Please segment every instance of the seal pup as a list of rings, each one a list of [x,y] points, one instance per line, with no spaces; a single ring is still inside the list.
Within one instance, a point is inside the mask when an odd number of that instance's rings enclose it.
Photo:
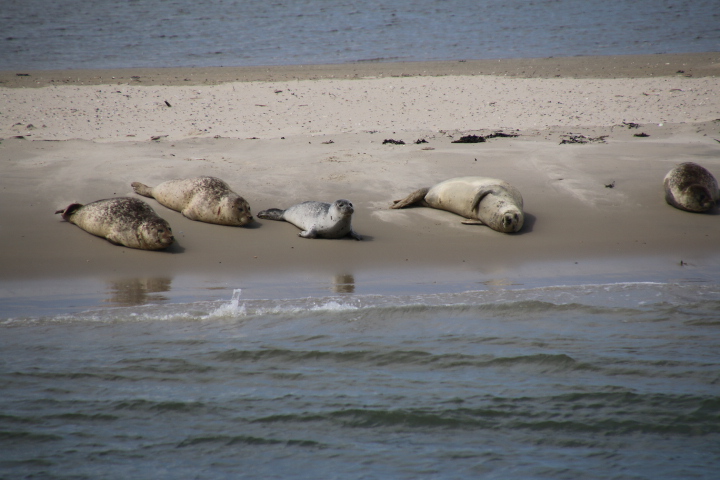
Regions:
[[[390,208],[397,209],[404,208],[414,204],[449,211],[471,220],[461,222],[467,224],[484,224],[497,231],[505,233],[518,232],[522,227],[524,222],[523,201],[521,194],[515,187],[502,180],[484,177],[469,176],[449,179],[429,188],[423,188],[414,192],[404,199],[395,201]]]
[[[305,238],[340,238],[348,236],[356,240],[362,240],[362,237],[352,229],[351,220],[354,209],[353,205],[349,200],[341,199],[331,204],[317,201],[308,201],[294,205],[285,210],[274,208],[262,211],[257,214],[259,218],[271,220],[286,221],[301,229],[299,236]]]
[[[154,187],[150,187],[139,182],[133,182],[131,186],[137,194],[147,197],[153,198],[166,207],[179,212],[189,219],[209,223],[233,226],[244,226],[253,220],[249,205],[244,198],[233,192],[225,182],[218,178],[206,176],[194,177],[196,178],[169,180]]]
[[[114,244],[123,245],[127,247],[146,250],[160,250],[169,247],[174,241],[172,231],[167,221],[158,216],[148,204],[139,199],[127,197],[109,198],[85,204],[74,203],[65,208],[54,212],[62,215],[63,219],[94,235],[104,238]]]
[[[720,200],[720,193],[717,180],[707,169],[693,162],[686,162],[678,165],[668,172],[664,179],[665,202],[676,208],[692,212],[706,212]]]

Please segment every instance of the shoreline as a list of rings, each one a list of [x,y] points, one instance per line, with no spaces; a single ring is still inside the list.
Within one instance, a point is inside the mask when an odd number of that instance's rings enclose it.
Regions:
[[[662,188],[663,175],[682,160],[700,162],[720,179],[720,79],[705,74],[720,68],[720,53],[683,59],[678,56],[653,56],[649,71],[636,63],[636,77],[580,77],[579,60],[601,68],[631,59],[572,59],[558,77],[498,77],[475,73],[386,75],[348,80],[333,78],[236,83],[221,75],[191,85],[152,85],[149,80],[108,90],[106,85],[61,85],[42,88],[0,88],[5,107],[0,115],[0,178],[0,299],[32,296],[34,284],[43,299],[61,293],[82,298],[90,280],[100,298],[111,285],[167,284],[181,296],[195,277],[199,294],[225,298],[235,284],[259,291],[291,292],[297,283],[318,294],[333,291],[337,278],[352,279],[352,292],[421,291],[469,285],[508,287],[536,279],[613,279],[620,281],[718,279],[719,209],[707,214],[684,213],[665,204]],[[299,239],[297,228],[284,222],[256,221],[251,228],[218,226],[191,221],[149,199],[143,199],[172,226],[177,242],[166,252],[146,252],[112,245],[62,220],[53,212],[73,202],[83,203],[115,196],[133,196],[131,181],[153,185],[169,179],[200,175],[219,176],[250,202],[253,214],[270,207],[284,208],[302,201],[347,198],[355,204],[354,227],[365,241]],[[520,189],[525,200],[526,226],[519,234],[505,235],[483,227],[462,225],[454,214],[423,208],[390,211],[389,204],[418,188],[464,174],[502,178]],[[452,143],[463,135],[500,131],[519,135],[475,144]],[[332,66],[349,78],[359,75],[354,66]],[[679,62],[692,65],[685,74],[669,73]],[[404,140],[404,145],[383,144],[386,139]],[[585,143],[563,144],[572,137]],[[20,83],[41,77],[17,77]]]
[[[256,66],[238,67],[184,67],[50,70],[0,70],[0,88],[36,88],[54,85],[83,85],[128,84],[150,86],[213,85],[232,82],[275,82],[328,79],[354,79],[384,77],[441,76],[455,75],[466,76],[480,75],[519,78],[641,78],[665,76],[706,77],[720,76],[720,52],[703,52],[701,53],[555,57],[543,58],[400,62],[364,62],[340,64]]]

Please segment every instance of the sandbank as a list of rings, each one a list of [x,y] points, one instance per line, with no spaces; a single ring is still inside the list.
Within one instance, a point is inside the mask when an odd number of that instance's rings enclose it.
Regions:
[[[406,289],[477,288],[579,279],[717,281],[720,213],[694,214],[671,208],[663,199],[662,178],[677,162],[696,161],[720,177],[720,53],[486,61],[235,68],[31,72],[0,72],[0,302],[17,306],[16,298],[82,293],[84,289],[115,292],[124,285],[139,291],[137,303],[148,301],[147,291],[171,292],[179,284],[188,285],[188,299],[196,288],[224,298],[232,288],[275,285],[304,294],[303,285],[322,284],[334,292],[380,292]],[[135,180],[151,185],[170,179],[197,175],[220,176],[249,201],[253,211],[311,200],[349,199],[355,204],[354,227],[365,240],[307,240],[299,237],[291,224],[259,220],[249,227],[226,227],[193,222],[149,199],[148,203],[171,224],[178,242],[166,252],[148,252],[115,246],[64,221],[53,212],[73,202],[87,203],[104,197],[135,196],[129,184]],[[519,234],[505,235],[485,227],[462,225],[457,215],[428,209],[389,210],[389,204],[414,190],[453,176],[478,175],[502,178],[519,188],[525,200],[526,225]],[[487,135],[496,131],[514,135],[471,144],[453,142],[466,135]]]

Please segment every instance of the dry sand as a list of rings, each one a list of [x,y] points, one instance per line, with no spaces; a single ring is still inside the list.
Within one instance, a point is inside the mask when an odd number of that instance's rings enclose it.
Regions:
[[[335,279],[360,278],[386,285],[429,283],[459,276],[485,284],[522,281],[528,277],[609,276],[621,279],[700,277],[718,273],[719,211],[697,215],[677,210],[664,203],[661,179],[677,162],[696,161],[720,177],[720,53],[703,54],[402,64],[370,64],[297,67],[0,73],[0,287],[5,298],[26,282],[91,278],[106,280],[199,277],[212,282],[248,283],[322,275]],[[52,212],[73,202],[83,203],[114,196],[133,196],[130,182],[156,183],[199,174],[223,178],[257,210],[312,200],[350,199],[355,205],[354,227],[366,240],[306,240],[291,224],[259,220],[250,228],[225,227],[193,222],[149,199],[148,203],[172,225],[178,243],[166,252],[147,252],[114,246],[63,221]],[[413,190],[461,174],[503,178],[518,187],[525,198],[526,226],[518,235],[501,234],[484,227],[462,225],[458,216],[429,209],[388,210],[389,204]],[[518,134],[517,138],[494,138],[479,144],[451,143],[464,135],[498,132]],[[560,144],[581,135],[588,143]],[[385,139],[402,140],[406,145],[382,144]]]

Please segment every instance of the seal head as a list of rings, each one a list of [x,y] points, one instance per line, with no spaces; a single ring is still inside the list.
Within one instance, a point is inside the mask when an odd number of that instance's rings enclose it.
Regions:
[[[524,223],[524,216],[522,211],[513,205],[506,204],[495,208],[490,208],[486,218],[487,219],[481,222],[487,225],[493,225],[494,230],[504,233],[514,233],[519,231],[522,227]],[[466,224],[471,224],[468,222],[462,222]],[[487,207],[479,207],[480,208],[489,208]]]
[[[674,167],[665,177],[663,182],[666,202],[676,208],[683,210],[697,213],[706,212],[715,206],[720,199],[720,193],[717,180],[707,169],[693,162],[685,162]]]

